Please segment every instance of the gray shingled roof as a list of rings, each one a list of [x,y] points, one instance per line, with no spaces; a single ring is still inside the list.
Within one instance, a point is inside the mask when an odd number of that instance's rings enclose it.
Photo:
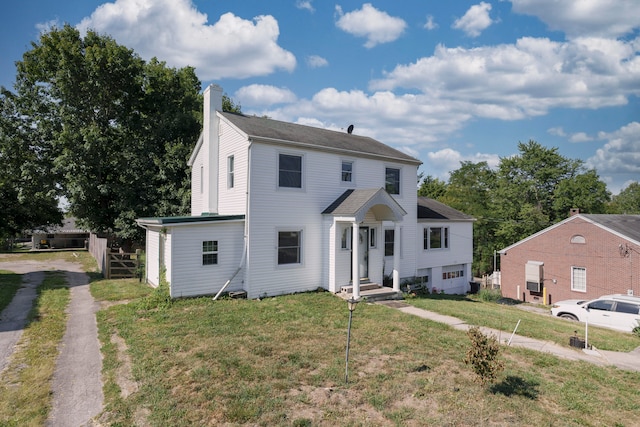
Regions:
[[[633,240],[640,242],[640,215],[626,215],[604,214],[579,214],[582,216],[595,223],[628,237]]]
[[[317,148],[356,154],[364,154],[383,157],[421,165],[421,161],[400,151],[371,138],[352,134],[297,124],[279,121],[271,119],[226,112],[222,114],[228,121],[247,134],[250,138],[313,146]]]
[[[425,197],[418,197],[418,219],[454,220],[461,221],[472,221],[474,218],[435,200]]]
[[[374,215],[380,220],[399,220],[407,213],[383,188],[371,189],[351,189],[347,190],[325,209],[321,214],[330,214],[336,216],[360,216],[359,220],[364,219],[364,216],[369,209],[373,209]],[[386,206],[386,209],[380,209],[378,205]]]

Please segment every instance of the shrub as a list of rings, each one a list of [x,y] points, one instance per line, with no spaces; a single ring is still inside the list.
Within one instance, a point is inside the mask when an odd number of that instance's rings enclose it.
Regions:
[[[479,291],[478,296],[479,299],[486,302],[495,302],[501,298],[501,292],[500,290],[488,289],[484,288]]]
[[[504,369],[504,365],[503,361],[499,359],[500,346],[494,335],[489,336],[482,333],[478,327],[474,326],[469,329],[467,333],[471,341],[471,345],[466,355],[465,364],[469,364],[477,375],[479,382],[483,385],[494,382],[500,372]]]

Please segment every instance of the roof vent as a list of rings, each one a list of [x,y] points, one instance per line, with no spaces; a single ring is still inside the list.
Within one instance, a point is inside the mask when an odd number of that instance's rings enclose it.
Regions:
[[[354,125],[352,124],[348,126],[347,130],[348,134],[352,134],[354,127]]]

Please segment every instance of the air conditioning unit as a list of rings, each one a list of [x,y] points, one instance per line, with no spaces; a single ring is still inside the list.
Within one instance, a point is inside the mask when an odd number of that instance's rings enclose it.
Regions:
[[[532,292],[536,292],[537,293],[541,292],[541,285],[539,282],[527,281],[526,284],[526,289]]]
[[[528,261],[525,266],[525,276],[526,288],[531,292],[539,293],[542,291],[543,277],[543,269],[544,263],[537,261]]]

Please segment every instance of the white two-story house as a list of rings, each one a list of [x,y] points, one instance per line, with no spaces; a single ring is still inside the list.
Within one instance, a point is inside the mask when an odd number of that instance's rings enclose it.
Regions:
[[[335,293],[352,284],[354,298],[360,297],[360,282],[383,283],[385,277],[390,278],[394,290],[399,291],[402,280],[418,276],[427,282],[429,288],[459,293],[467,291],[471,273],[472,251],[472,219],[461,214],[451,220],[439,214],[434,218],[418,218],[417,173],[420,161],[371,138],[340,132],[222,111],[222,88],[213,84],[204,91],[203,131],[189,160],[192,171],[192,215],[185,217],[141,218],[137,223],[146,229],[146,275],[149,283],[158,286],[163,271],[173,297],[216,294],[220,291],[244,291],[252,298],[307,291],[322,288]]]

